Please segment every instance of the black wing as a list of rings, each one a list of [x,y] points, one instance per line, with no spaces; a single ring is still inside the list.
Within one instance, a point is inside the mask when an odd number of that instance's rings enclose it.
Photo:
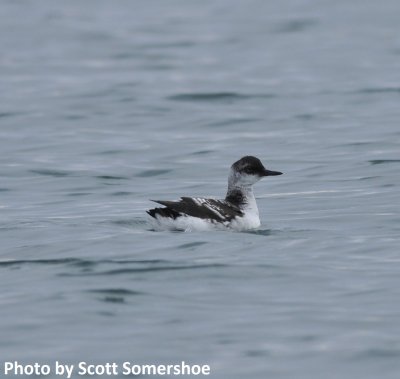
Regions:
[[[223,200],[197,198],[183,197],[178,201],[168,201],[152,200],[164,206],[167,208],[154,208],[146,212],[153,217],[159,215],[163,217],[169,217],[176,218],[183,215],[186,215],[199,218],[221,222],[231,221],[233,219],[238,216],[243,216],[243,212],[238,207]]]

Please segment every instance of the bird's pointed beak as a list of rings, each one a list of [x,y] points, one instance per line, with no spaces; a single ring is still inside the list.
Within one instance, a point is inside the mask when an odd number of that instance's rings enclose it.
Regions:
[[[262,176],[273,176],[282,175],[283,173],[278,171],[274,171],[265,169]]]

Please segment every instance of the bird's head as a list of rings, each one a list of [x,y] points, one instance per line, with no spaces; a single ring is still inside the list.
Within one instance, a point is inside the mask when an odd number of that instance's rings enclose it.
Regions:
[[[265,168],[259,159],[253,156],[245,156],[239,160],[234,163],[231,167],[231,171],[229,179],[230,184],[236,186],[242,187],[246,187],[250,186],[254,184],[264,177],[269,176],[274,176],[283,174],[282,172],[269,170]]]

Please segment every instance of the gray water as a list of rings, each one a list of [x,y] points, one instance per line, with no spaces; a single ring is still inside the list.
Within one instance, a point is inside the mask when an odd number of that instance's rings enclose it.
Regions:
[[[399,241],[400,131],[400,4],[397,0],[375,1],[258,0],[236,1],[29,1],[3,0],[0,6],[0,216],[0,358],[24,362],[110,362],[210,364],[212,378],[399,378],[400,367]],[[262,225],[256,232],[155,232],[148,226],[145,210],[153,205],[148,199],[175,199],[182,195],[224,197],[229,166],[243,155],[257,155],[269,169],[283,171],[285,175],[261,180],[255,187]]]

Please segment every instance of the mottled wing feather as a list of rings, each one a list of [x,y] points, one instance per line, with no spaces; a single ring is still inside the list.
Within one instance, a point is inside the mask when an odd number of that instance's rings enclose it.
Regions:
[[[158,209],[167,209],[175,213],[182,215],[184,215],[221,222],[230,221],[237,216],[242,216],[243,212],[238,207],[223,200],[208,199],[198,198],[182,197],[180,201],[170,201],[152,200],[164,206],[167,208],[155,208]],[[158,212],[158,214],[162,215],[161,213],[165,214],[168,212]]]

